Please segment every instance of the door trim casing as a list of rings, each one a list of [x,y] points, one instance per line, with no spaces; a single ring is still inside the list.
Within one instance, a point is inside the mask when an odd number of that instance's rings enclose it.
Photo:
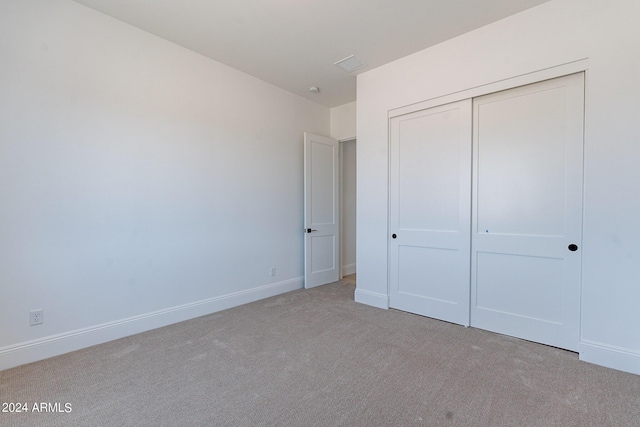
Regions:
[[[548,80],[579,73],[583,73],[584,77],[583,120],[583,146],[587,144],[588,135],[586,131],[588,124],[587,110],[588,102],[589,58],[582,58],[577,60],[500,80],[422,101],[391,109],[387,111],[387,145],[388,171],[391,171],[391,119],[400,116],[468,99],[472,99],[482,96]],[[390,271],[390,244],[387,238],[387,284],[386,295],[376,294],[375,303],[371,305],[386,309],[390,308],[391,280]],[[390,176],[387,176],[387,237],[391,232]],[[579,332],[578,343],[582,343],[582,332],[581,319],[579,319]],[[582,306],[582,296],[580,288],[579,305]],[[584,206],[584,185],[582,191],[582,203]],[[583,265],[581,261],[580,276],[582,276]],[[584,161],[583,163],[583,177],[584,175]],[[581,249],[580,259],[583,253]]]
[[[585,81],[587,80],[587,76],[586,72],[589,67],[589,60],[585,58],[571,62],[505,79],[471,88],[457,92],[392,109],[388,111],[388,119],[398,116],[446,104],[510,89],[551,79],[581,72],[585,72]]]

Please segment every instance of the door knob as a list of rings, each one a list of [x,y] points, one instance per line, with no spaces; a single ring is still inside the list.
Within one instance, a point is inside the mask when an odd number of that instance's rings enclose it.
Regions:
[[[317,231],[316,229],[307,228],[305,231],[307,232],[305,233],[309,233]]]
[[[397,235],[396,234],[392,234],[392,238],[395,239],[396,239]]]
[[[568,247],[569,250],[572,251],[572,252],[577,250],[578,248],[579,247],[575,244],[570,244]]]

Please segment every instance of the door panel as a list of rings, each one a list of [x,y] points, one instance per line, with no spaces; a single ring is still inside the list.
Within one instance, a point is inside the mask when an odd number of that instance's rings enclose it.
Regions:
[[[334,269],[336,265],[334,257],[335,252],[334,248],[335,244],[335,236],[329,235],[310,235],[312,261],[311,266],[311,273],[314,274]]]
[[[563,259],[483,252],[478,254],[477,263],[477,307],[481,309],[509,315],[515,315],[536,320],[558,323],[562,322],[562,290],[560,286],[553,286],[562,280],[563,268]]]
[[[421,247],[405,245],[399,247],[398,261],[400,265],[398,266],[400,290],[404,295],[422,298],[425,293],[424,282],[428,277],[428,298],[432,300],[452,304],[457,297],[455,287],[450,286],[450,265],[455,265],[458,255],[457,250],[449,249]]]
[[[311,209],[309,210],[310,216],[310,224],[333,224],[335,221],[335,200],[334,181],[335,163],[334,159],[336,148],[331,144],[312,139],[309,145],[310,149],[310,172],[311,176],[310,183],[310,195]]]
[[[305,288],[314,287],[339,280],[339,145],[338,141],[309,133],[304,133],[304,149],[305,165],[304,169],[305,201],[304,213],[305,220]]]
[[[567,250],[569,244],[581,245],[582,215],[582,171],[584,83],[582,73],[476,98],[473,107],[474,164],[472,241],[471,324],[477,327],[576,351],[579,339],[580,253]]]
[[[467,100],[392,118],[390,122],[391,139],[390,150],[390,228],[389,232],[390,274],[390,307],[465,325],[469,323],[469,293],[471,141],[471,101]]]
[[[504,99],[504,93],[497,99],[480,98],[476,102],[477,118],[481,132],[482,144],[478,144],[479,160],[476,178],[478,186],[477,201],[478,228],[492,233],[522,235],[552,235],[559,236],[564,234],[564,203],[566,187],[558,184],[564,182],[566,158],[564,137],[566,89],[562,86],[536,91],[525,95],[517,95]]]

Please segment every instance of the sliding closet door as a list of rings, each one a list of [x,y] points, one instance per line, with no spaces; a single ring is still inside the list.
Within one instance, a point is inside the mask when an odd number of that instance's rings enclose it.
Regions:
[[[471,315],[472,326],[576,351],[579,339],[583,161],[583,117],[584,89],[583,74],[577,74],[476,98],[473,104],[474,171],[473,184]]]
[[[469,325],[470,247],[471,141],[471,100],[459,102],[395,117],[390,120],[390,222],[389,239],[390,303],[391,307],[463,325]]]

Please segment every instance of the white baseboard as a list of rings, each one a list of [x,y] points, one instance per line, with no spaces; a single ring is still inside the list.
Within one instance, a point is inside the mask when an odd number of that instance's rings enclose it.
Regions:
[[[342,266],[342,276],[346,276],[357,273],[356,272],[356,265],[354,262],[353,264],[345,265]]]
[[[628,349],[611,346],[604,344],[583,339],[580,343],[579,358],[580,360],[618,370],[640,375],[640,353]]]
[[[356,284],[356,291],[355,289],[354,299],[356,302],[368,305],[379,308],[385,309],[389,309],[388,297],[386,294],[382,294],[376,293],[369,291],[358,289]]]
[[[94,326],[0,348],[0,370],[6,369],[48,358],[95,345],[143,332],[227,309],[291,291],[303,288],[304,279],[300,277],[247,290],[182,305]]]

